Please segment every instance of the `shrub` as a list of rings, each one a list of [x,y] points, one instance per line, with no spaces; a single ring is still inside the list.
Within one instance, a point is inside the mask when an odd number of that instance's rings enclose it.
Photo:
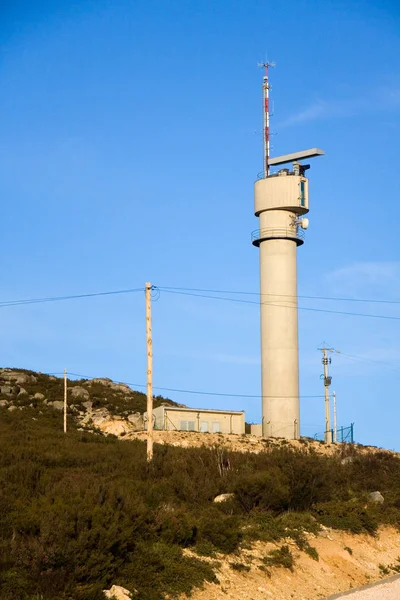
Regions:
[[[231,568],[239,572],[249,572],[250,570],[250,566],[244,564],[239,562],[235,562],[233,563],[229,563]]]
[[[365,508],[364,503],[355,501],[332,501],[316,506],[314,510],[314,514],[323,525],[336,529],[349,531],[356,534],[363,533],[375,534],[378,526],[378,523],[371,513]]]
[[[294,559],[292,553],[287,545],[283,545],[281,548],[274,550],[270,551],[267,556],[265,556],[263,560],[264,564],[268,567],[276,566],[279,567],[283,567],[293,571],[294,563]]]

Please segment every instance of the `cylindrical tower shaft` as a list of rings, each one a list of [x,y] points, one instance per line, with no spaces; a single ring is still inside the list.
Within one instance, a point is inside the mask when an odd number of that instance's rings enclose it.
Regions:
[[[263,437],[282,437],[296,440],[299,436],[300,422],[299,399],[298,336],[296,259],[297,246],[295,239],[271,239],[260,242],[260,290],[262,378],[262,399]],[[276,217],[288,218],[288,214],[282,211],[277,211]]]

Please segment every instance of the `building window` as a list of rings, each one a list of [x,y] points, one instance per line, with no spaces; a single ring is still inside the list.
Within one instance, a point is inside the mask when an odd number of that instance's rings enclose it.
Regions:
[[[206,421],[202,421],[200,424],[200,431],[204,433],[209,431],[209,423]]]
[[[213,422],[212,425],[212,429],[213,433],[219,433],[221,431],[220,426],[220,422]]]
[[[300,202],[302,207],[305,207],[305,183],[306,182],[302,181],[300,183]]]
[[[195,431],[195,421],[193,421],[181,420],[180,425],[180,430],[185,431]]]

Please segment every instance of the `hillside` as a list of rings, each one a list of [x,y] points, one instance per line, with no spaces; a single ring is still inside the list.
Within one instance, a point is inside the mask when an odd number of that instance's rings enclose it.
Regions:
[[[143,414],[146,410],[146,397],[144,393],[133,390],[126,384],[115,383],[109,378],[68,380],[68,418],[69,426],[74,428],[78,426],[91,427],[99,426],[106,421],[105,432],[119,435],[123,433],[143,430]],[[37,410],[39,415],[47,411],[59,411],[63,410],[64,386],[63,378],[27,370],[3,368],[0,372],[0,407],[13,411],[17,409],[22,410],[28,407]],[[167,398],[157,395],[154,399],[154,408],[163,404],[178,406],[178,404]]]
[[[71,390],[81,388],[74,399],[67,436],[62,432],[62,414],[56,403],[62,399],[62,380],[26,371],[2,370],[0,410],[0,599],[9,600],[104,600],[103,590],[118,584],[131,591],[138,600],[184,599],[190,592],[195,600],[220,598],[253,600],[301,598],[311,600],[399,569],[400,459],[395,453],[346,446],[324,453],[325,445],[260,441],[256,452],[228,449],[223,436],[206,446],[182,448],[171,439],[155,445],[154,461],[149,465],[146,461],[146,448],[138,433],[126,434],[121,441],[114,435],[95,435],[80,424],[96,406],[109,412],[111,420],[134,414],[143,409],[144,395],[116,387],[108,380],[71,382]],[[236,435],[236,445],[252,447],[253,443]],[[315,585],[308,584],[315,576]]]

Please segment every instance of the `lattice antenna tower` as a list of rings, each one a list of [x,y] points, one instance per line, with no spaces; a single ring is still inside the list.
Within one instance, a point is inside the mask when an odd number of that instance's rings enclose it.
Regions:
[[[275,63],[267,61],[268,62],[260,63],[258,66],[265,69],[262,86],[263,94],[263,169],[265,178],[269,176],[270,139],[270,117],[269,94],[270,87],[269,80],[269,68],[275,66]]]

